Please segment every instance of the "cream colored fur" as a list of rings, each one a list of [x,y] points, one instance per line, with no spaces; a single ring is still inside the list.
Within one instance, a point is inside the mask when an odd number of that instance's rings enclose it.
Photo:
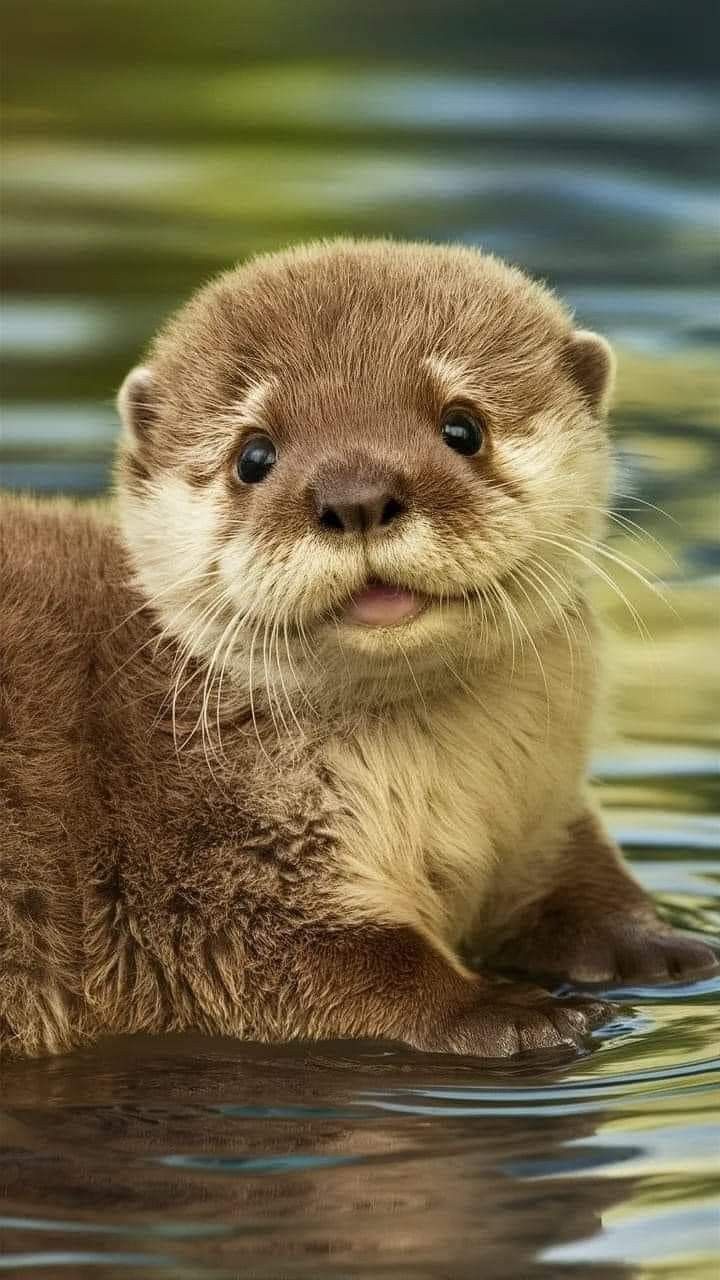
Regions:
[[[466,671],[460,682],[428,706],[419,700],[384,720],[371,721],[348,738],[334,738],[325,753],[338,789],[342,816],[335,827],[343,861],[342,900],[351,914],[412,925],[455,949],[481,923],[489,949],[509,918],[535,900],[546,869],[560,856],[567,827],[585,808],[584,760],[591,728],[592,687],[596,676],[586,637],[577,623],[569,638],[560,628],[552,628],[536,640],[536,653],[526,645],[513,666],[507,655],[489,667]]]

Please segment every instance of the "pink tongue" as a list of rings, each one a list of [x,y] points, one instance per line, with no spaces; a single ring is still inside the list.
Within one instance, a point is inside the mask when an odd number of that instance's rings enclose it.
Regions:
[[[371,626],[383,626],[392,625],[413,617],[419,613],[423,606],[422,598],[409,591],[384,585],[373,585],[364,589],[352,599],[345,609],[343,616],[346,621]]]

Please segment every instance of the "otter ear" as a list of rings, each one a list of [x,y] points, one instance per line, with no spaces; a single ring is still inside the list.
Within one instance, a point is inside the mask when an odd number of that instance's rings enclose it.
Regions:
[[[126,431],[133,441],[141,442],[145,439],[156,419],[157,412],[155,383],[152,371],[148,366],[137,366],[130,371],[121,386],[117,398],[117,408]]]
[[[609,343],[598,334],[587,330],[576,330],[571,334],[566,351],[566,357],[573,377],[585,395],[592,409],[602,415],[607,411],[614,387],[615,369],[615,358]]]

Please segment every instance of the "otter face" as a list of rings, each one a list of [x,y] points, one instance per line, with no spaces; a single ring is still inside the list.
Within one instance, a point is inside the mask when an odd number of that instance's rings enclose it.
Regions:
[[[307,653],[331,681],[397,668],[438,669],[455,653],[483,658],[542,627],[574,598],[579,580],[587,575],[607,489],[608,451],[603,421],[612,375],[612,356],[603,338],[573,329],[567,312],[550,294],[518,271],[474,250],[394,243],[339,241],[259,259],[208,285],[173,319],[151,348],[148,365],[129,374],[118,399],[126,430],[118,471],[124,531],[141,584],[169,630],[193,653],[253,681],[253,663],[303,664]]]

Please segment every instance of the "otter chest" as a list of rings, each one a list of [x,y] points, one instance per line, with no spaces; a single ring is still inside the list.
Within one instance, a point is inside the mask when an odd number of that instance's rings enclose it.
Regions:
[[[517,688],[511,694],[489,690],[484,706],[466,697],[450,697],[429,716],[409,711],[356,733],[351,740],[333,744],[328,755],[337,795],[336,835],[340,858],[345,906],[359,916],[418,925],[453,943],[461,936],[485,895],[490,893],[506,859],[511,862],[544,834],[556,811],[564,808],[563,795],[570,772],[562,734],[548,730],[547,717],[539,716],[536,691]]]

